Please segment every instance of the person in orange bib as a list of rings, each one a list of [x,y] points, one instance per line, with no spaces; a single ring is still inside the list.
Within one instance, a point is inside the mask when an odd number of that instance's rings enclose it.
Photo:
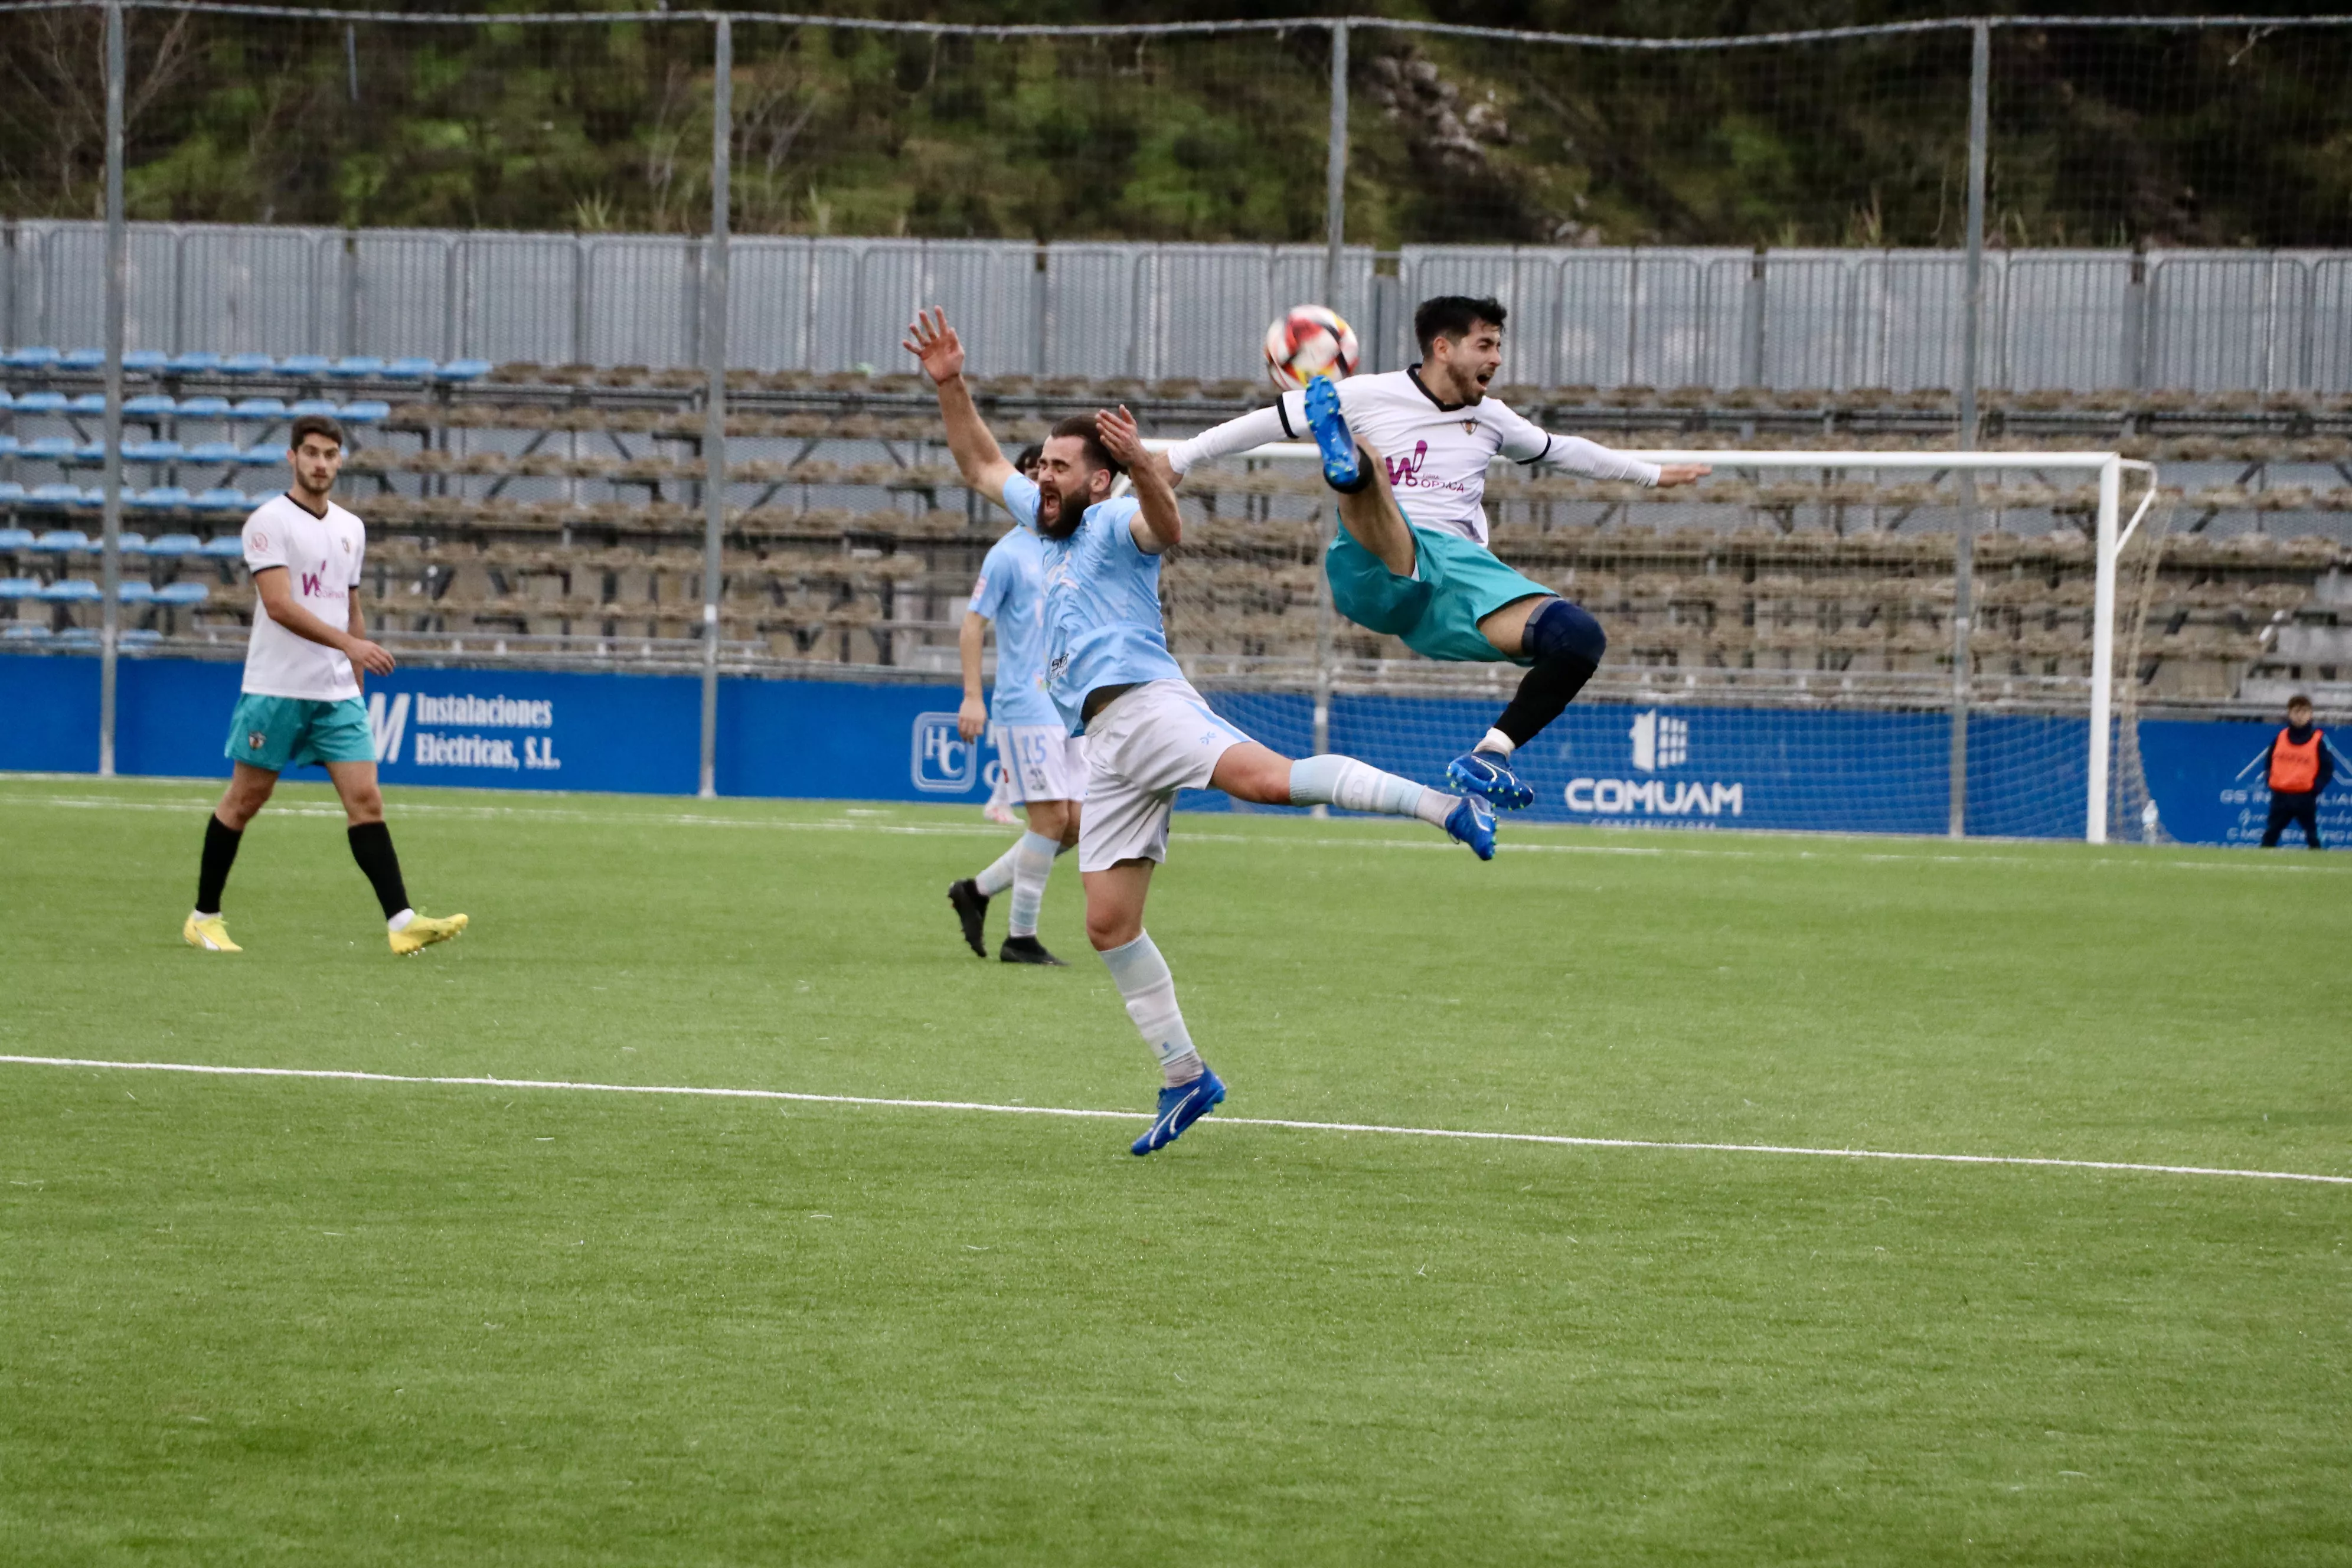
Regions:
[[[2287,825],[2300,824],[2308,847],[2315,850],[2323,847],[2316,826],[2316,799],[2334,779],[2333,753],[2324,733],[2314,723],[2313,706],[2307,698],[2297,694],[2287,705],[2287,726],[2273,738],[2266,756],[2266,780],[2272,797],[2263,847],[2276,847]]]

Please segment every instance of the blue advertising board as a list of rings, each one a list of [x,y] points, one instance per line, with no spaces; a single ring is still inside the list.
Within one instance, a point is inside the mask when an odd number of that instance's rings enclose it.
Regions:
[[[1517,755],[1517,767],[1538,795],[1526,820],[1626,826],[1940,834],[1945,826],[1949,731],[1944,716],[1579,703]],[[385,783],[689,795],[697,786],[701,689],[695,677],[436,668],[369,681],[367,702]],[[990,742],[965,742],[957,731],[958,687],[728,679],[719,683],[718,790],[725,795],[955,802],[984,799],[998,766]],[[2088,737],[2080,721],[1987,715],[1969,726],[1969,827],[1977,836],[2078,837],[2083,830]],[[2138,726],[2142,760],[2165,835],[2186,843],[2243,844],[2260,840],[2269,800],[2253,761],[2275,731],[2264,723],[2147,721]],[[142,658],[121,664],[117,763],[127,774],[226,776],[223,746],[242,670],[238,664]],[[0,656],[0,770],[90,772],[97,764],[98,662],[86,657]],[[1493,720],[1494,700],[1342,696],[1332,705],[1331,746],[1389,770],[1430,781]],[[1312,706],[1303,694],[1214,693],[1214,703],[1250,733],[1291,756],[1311,750]],[[2352,791],[2340,783],[2321,797],[2322,833],[2330,843],[2352,843]],[[1180,804],[1196,810],[1225,807],[1223,795],[1195,791]],[[2116,821],[2113,837],[2139,837],[2142,823]]]

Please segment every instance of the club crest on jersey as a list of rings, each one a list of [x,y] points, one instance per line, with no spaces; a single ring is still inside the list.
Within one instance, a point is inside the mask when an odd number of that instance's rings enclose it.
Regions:
[[[249,751],[258,752],[265,746],[266,735],[261,731],[253,731],[248,733],[247,742]]]
[[[1474,419],[1465,419],[1461,422],[1462,427],[1466,435],[1475,435],[1477,428],[1477,422]]]
[[[253,545],[256,550],[266,551],[269,548],[269,542],[266,532],[256,531],[252,537]]]

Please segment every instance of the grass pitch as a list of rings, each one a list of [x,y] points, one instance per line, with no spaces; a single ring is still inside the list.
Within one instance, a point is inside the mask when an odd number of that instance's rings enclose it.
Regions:
[[[6,1067],[0,1078],[0,1552],[8,1563],[499,1563],[2352,1562],[2352,1187],[2134,1173],[1449,1142],[1204,1123],[1160,1156],[1127,1155],[1137,1123],[875,1107]],[[2253,853],[1521,831],[1492,866],[1394,823],[1183,818],[1150,915],[1203,1053],[1235,1087],[1227,1114],[1677,1141],[2044,1156],[2352,1175],[2351,864]],[[973,961],[940,895],[1008,841],[965,810],[396,792],[392,816],[414,894],[476,922],[457,943],[395,962],[324,789],[289,786],[249,834],[227,903],[240,957],[181,946],[209,785],[0,779],[0,1051],[25,1055],[774,1089],[1142,1110],[1154,1079],[1105,973],[1086,951],[1069,867],[1049,890],[1043,937],[1074,963],[1053,973]]]

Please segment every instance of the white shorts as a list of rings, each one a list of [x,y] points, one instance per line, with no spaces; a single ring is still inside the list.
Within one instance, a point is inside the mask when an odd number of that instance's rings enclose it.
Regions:
[[[995,726],[994,734],[1004,783],[1004,799],[1011,804],[1083,800],[1086,785],[1085,739],[1070,735],[1059,725],[1044,726]]]
[[[1252,739],[1212,710],[1203,698],[1182,679],[1144,682],[1109,702],[1087,727],[1087,776],[1078,848],[1081,872],[1103,871],[1124,860],[1138,858],[1163,861],[1174,799],[1179,789],[1205,787],[1223,751]]]

